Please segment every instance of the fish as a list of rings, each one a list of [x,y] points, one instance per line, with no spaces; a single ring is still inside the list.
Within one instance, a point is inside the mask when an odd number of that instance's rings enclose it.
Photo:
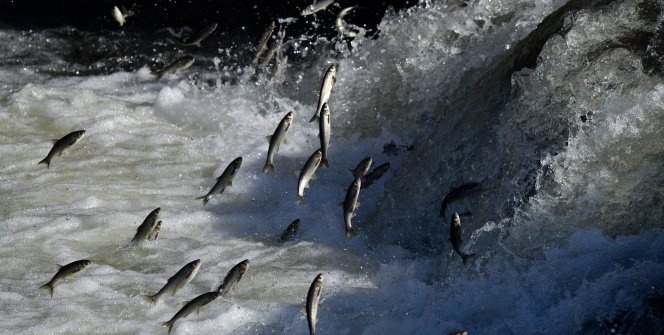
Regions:
[[[137,231],[134,237],[130,243],[130,246],[137,245],[142,243],[148,239],[154,228],[158,219],[159,219],[162,210],[158,207],[151,212],[144,220],[141,225],[137,228]]]
[[[69,151],[70,147],[84,136],[86,132],[85,130],[80,130],[69,133],[60,139],[52,139],[53,146],[45,158],[37,164],[47,164],[47,169],[49,169],[51,161],[55,156],[61,156],[64,152],[66,155]]]
[[[349,171],[353,174],[354,178],[362,178],[367,172],[371,166],[372,164],[372,159],[371,157],[367,157],[361,161],[357,166],[355,169],[349,169]]]
[[[175,39],[178,44],[185,46],[190,46],[195,45],[199,47],[201,46],[201,41],[207,37],[215,31],[218,26],[217,23],[212,23],[206,27],[206,28],[195,35],[182,38],[182,32],[177,33],[176,34],[172,28],[166,28],[169,32]]]
[[[168,293],[172,296],[180,289],[192,280],[196,275],[200,268],[201,263],[200,258],[196,260],[191,262],[186,265],[170,278],[168,279],[166,284],[159,292],[152,296],[148,295],[141,295],[141,297],[152,304],[156,304],[159,300],[164,294]]]
[[[321,162],[320,164],[325,167],[329,169],[328,156],[328,151],[330,144],[330,138],[332,134],[331,128],[330,117],[330,111],[327,103],[324,103],[321,112],[319,119],[319,133],[318,137],[320,141],[322,156]]]
[[[355,209],[361,204],[357,200],[359,196],[359,192],[361,187],[361,178],[356,178],[348,189],[345,198],[345,200],[338,205],[343,209],[344,214],[345,230],[345,236],[347,241],[351,234],[357,236],[356,231],[352,227],[351,222],[351,218],[355,216]]]
[[[475,256],[475,254],[466,254],[460,249],[464,242],[461,235],[462,235],[461,225],[459,216],[456,212],[452,218],[452,223],[450,227],[450,238],[447,240],[452,243],[454,250],[460,255],[462,259],[465,265],[469,259]]]
[[[152,71],[151,74],[156,76],[155,80],[159,80],[163,75],[176,72],[185,70],[193,64],[195,60],[192,56],[187,55],[179,58],[175,61],[167,66],[167,67],[160,71]]]
[[[65,281],[70,279],[74,279],[76,274],[90,266],[92,262],[88,260],[79,260],[68,264],[64,266],[57,264],[58,270],[52,279],[47,283],[39,287],[45,289],[49,289],[51,298],[53,297],[53,292],[55,284],[61,281]]]
[[[444,218],[444,222],[446,222],[445,212],[448,205],[473,192],[479,189],[481,185],[475,181],[470,183],[464,184],[456,188],[451,188],[450,192],[446,195],[442,202],[440,211],[439,216]]]
[[[296,219],[287,227],[279,238],[279,241],[283,243],[284,242],[291,240],[295,235],[296,234],[300,224],[300,219]]]
[[[309,179],[316,179],[315,171],[318,167],[321,161],[322,157],[322,152],[320,148],[312,154],[305,164],[302,170],[295,171],[299,175],[298,182],[298,191],[296,199],[296,202],[302,202],[304,205],[304,189],[309,187]]]
[[[328,102],[330,95],[332,91],[332,87],[336,80],[336,67],[334,64],[329,67],[324,76],[323,81],[320,92],[318,104],[316,112],[312,118],[311,118],[310,122],[312,122],[319,119],[320,113],[322,109],[323,104]]]
[[[293,120],[293,112],[289,112],[281,121],[276,129],[272,135],[266,137],[269,144],[267,159],[266,163],[263,169],[263,173],[268,172],[266,171],[271,170],[276,173],[273,163],[273,158],[275,153],[279,152],[279,146],[281,142],[286,143],[285,135],[287,131],[288,131]]]
[[[226,296],[230,291],[234,289],[235,285],[239,282],[248,269],[250,264],[250,260],[246,259],[234,266],[227,274],[224,279],[222,283],[217,290],[221,293],[221,296]]]
[[[222,174],[217,179],[216,183],[208,193],[204,196],[196,197],[197,200],[202,199],[205,206],[209,200],[214,194],[218,193],[222,194],[227,186],[232,186],[232,179],[234,178],[242,163],[242,157],[238,157],[229,164]]]
[[[341,33],[345,36],[350,37],[356,37],[357,35],[357,31],[348,28],[344,25],[343,18],[348,12],[358,7],[356,6],[352,6],[350,7],[344,8],[337,16],[335,24],[335,28]]]
[[[265,68],[274,57],[276,54],[278,47],[282,44],[285,37],[286,31],[285,29],[281,29],[278,34],[277,36],[277,40],[273,43],[269,47],[265,57],[262,62],[260,68]]]
[[[330,5],[334,3],[334,0],[323,0],[321,1],[316,2],[313,4],[308,6],[304,9],[301,11],[300,15],[303,16],[311,15],[315,13],[316,12],[323,10]]]
[[[190,301],[184,306],[168,321],[163,323],[161,326],[168,327],[170,333],[175,322],[180,318],[184,318],[194,311],[198,314],[201,307],[205,306],[219,297],[222,294],[214,290],[214,292],[209,292],[202,294]]]
[[[132,16],[133,16],[135,12],[129,11],[123,6],[121,11],[117,6],[114,6],[112,10],[112,16],[122,27],[125,22],[127,17]]]
[[[152,232],[150,234],[148,238],[149,241],[153,241],[157,240],[158,235],[161,229],[163,220],[162,222],[161,219],[156,225]]]
[[[275,22],[271,22],[266,31],[262,34],[258,44],[257,44],[252,63],[252,66],[255,68],[258,64],[258,63],[260,56],[266,48],[268,42],[271,35],[276,27]]]
[[[368,188],[374,182],[378,179],[382,177],[389,169],[390,167],[390,163],[388,162],[377,167],[371,172],[367,174],[362,178],[363,182],[361,188]]]
[[[316,335],[315,326],[318,321],[317,313],[319,308],[323,307],[319,304],[322,289],[323,281],[323,274],[321,273],[316,276],[309,289],[306,300],[306,304],[304,308],[304,312],[307,316],[307,320],[309,328],[310,335]]]

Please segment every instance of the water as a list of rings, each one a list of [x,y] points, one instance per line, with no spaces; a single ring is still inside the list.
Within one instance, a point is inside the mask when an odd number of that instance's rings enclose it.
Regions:
[[[470,334],[655,334],[663,329],[664,232],[662,228],[664,177],[663,95],[660,33],[661,1],[583,2],[426,1],[399,12],[387,11],[379,25],[379,36],[363,31],[351,42],[320,34],[288,36],[284,50],[289,62],[275,78],[268,69],[256,77],[250,65],[251,48],[204,45],[201,49],[178,47],[163,29],[152,33],[108,32],[102,37],[72,27],[42,30],[3,29],[0,33],[3,62],[0,68],[0,189],[1,258],[0,275],[0,329],[6,333],[167,333],[162,326],[186,302],[217,287],[231,267],[247,258],[252,264],[234,291],[175,324],[174,334],[307,334],[307,322],[300,310],[311,282],[319,272],[325,276],[317,329],[321,334],[444,334],[465,329]],[[331,63],[339,68],[330,103],[333,133],[329,169],[320,168],[305,193],[305,205],[295,205],[297,178],[295,172],[319,146],[317,124],[308,122],[315,109],[322,76]],[[349,171],[366,156],[392,165],[387,174],[361,193],[353,225],[360,235],[345,241],[341,208],[337,208],[353,178]],[[478,254],[465,267],[448,243],[449,226],[438,216],[441,202],[451,187],[479,181],[482,191],[468,193],[450,205],[445,214],[462,213],[466,251]],[[198,275],[180,291],[152,307],[138,295],[156,293],[179,268],[197,258],[203,261]],[[269,145],[265,139],[289,110],[295,118],[274,160],[277,173],[262,173]],[[146,214],[161,206],[163,227],[157,241],[126,249]],[[69,282],[56,284],[53,300],[39,286],[52,279],[56,266],[87,258],[94,264]],[[53,159],[50,169],[36,164],[51,150],[50,140],[80,129],[88,131],[70,153]],[[240,155],[244,161],[231,186],[204,206],[196,197],[206,194],[227,165]],[[184,53],[198,58],[192,67],[155,82],[149,71]],[[282,231],[297,217],[302,223],[294,241],[277,243]],[[393,156],[383,150],[392,141],[398,145]]]

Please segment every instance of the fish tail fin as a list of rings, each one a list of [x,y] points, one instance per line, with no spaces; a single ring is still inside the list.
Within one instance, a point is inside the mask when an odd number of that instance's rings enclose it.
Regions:
[[[477,254],[472,253],[474,254],[465,255],[467,256],[463,257],[463,261],[464,265],[467,264],[467,261],[475,256]]]
[[[47,169],[51,168],[50,167],[50,160],[47,158],[44,159],[37,163],[40,164],[47,164]]]
[[[51,299],[53,296],[53,285],[52,287],[51,282],[50,282],[38,287],[41,289],[48,289],[50,293]]]
[[[345,234],[346,240],[347,241],[350,236],[350,235],[357,236],[358,236],[358,235],[354,229],[353,228],[349,228],[351,229],[347,230]]]
[[[329,164],[327,159],[323,159],[320,164],[325,167],[328,168],[329,168]]]
[[[201,200],[201,199],[203,200],[203,204],[206,205],[208,203],[209,199],[208,200],[207,196],[202,196],[194,198],[197,200]]]
[[[178,33],[176,33],[173,29],[169,27],[168,29],[167,27],[168,32],[174,37],[178,39],[180,39],[182,35],[182,31],[181,31]]]
[[[313,114],[315,115],[310,119],[309,123],[310,121],[310,123],[315,121],[319,119],[319,118],[317,114]]]
[[[299,195],[297,195],[296,202],[296,203],[300,203],[301,202],[303,204],[305,204],[304,199],[304,197]]]
[[[263,173],[268,172],[266,171],[270,170],[275,173],[276,173],[276,170],[273,164],[271,163],[266,163],[263,169]]]
[[[148,302],[152,304],[156,303],[155,302],[153,296],[145,295],[141,295],[142,298]]]
[[[172,329],[173,325],[170,321],[169,321],[162,323],[162,326],[167,327],[168,327],[169,331],[168,332],[170,333]]]

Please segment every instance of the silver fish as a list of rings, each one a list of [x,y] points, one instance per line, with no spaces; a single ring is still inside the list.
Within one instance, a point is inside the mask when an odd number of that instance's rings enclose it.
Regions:
[[[193,36],[189,36],[182,39],[182,32],[177,33],[176,34],[172,28],[166,28],[169,32],[175,39],[178,44],[185,46],[190,46],[195,45],[199,47],[201,46],[200,42],[214,32],[218,26],[216,22],[207,26],[204,30]]]
[[[154,229],[155,226],[160,216],[161,212],[161,208],[156,208],[146,217],[142,223],[137,229],[136,233],[129,246],[138,245],[146,241]]]
[[[390,167],[390,163],[388,162],[377,167],[371,172],[367,174],[362,178],[363,182],[361,188],[367,188],[374,182],[378,179],[382,177],[389,169]]]
[[[158,302],[162,295],[168,293],[172,296],[180,289],[192,280],[196,275],[200,268],[201,263],[200,258],[196,260],[191,262],[186,265],[181,269],[173,276],[169,278],[166,284],[159,292],[152,296],[146,295],[142,295],[140,296],[150,303],[154,304]]]
[[[261,37],[261,38],[258,44],[254,53],[253,62],[252,60],[252,65],[254,68],[257,66],[260,56],[266,48],[268,42],[271,35],[276,27],[275,22],[271,22],[271,23]]]
[[[39,287],[45,289],[49,289],[51,298],[53,297],[53,290],[56,283],[74,278],[77,273],[89,267],[92,262],[88,260],[79,260],[68,264],[64,266],[57,264],[58,271],[50,281]]]
[[[448,194],[446,195],[441,204],[441,208],[439,216],[444,218],[445,222],[446,222],[445,212],[448,205],[473,192],[480,189],[480,184],[476,182],[472,182],[470,183],[464,184],[456,188],[452,188]]]
[[[121,25],[122,27],[125,22],[127,17],[134,15],[133,11],[129,11],[123,6],[121,11],[117,6],[114,6],[112,13],[113,18]]]
[[[53,146],[46,157],[37,164],[47,164],[47,169],[49,169],[51,161],[55,156],[60,156],[64,153],[68,153],[70,147],[85,135],[86,131],[84,130],[79,130],[68,134],[60,139],[52,139]]]
[[[297,219],[291,223],[282,234],[279,239],[279,241],[283,243],[284,242],[291,240],[295,235],[296,234],[300,224],[300,219]]]
[[[198,314],[200,308],[204,306],[218,298],[222,294],[214,290],[214,292],[210,292],[200,295],[189,302],[176,313],[172,319],[168,321],[163,323],[161,326],[168,327],[170,333],[175,322],[180,318],[184,318],[194,311]]]
[[[164,74],[174,73],[178,71],[182,71],[189,67],[194,63],[195,59],[191,56],[187,55],[177,59],[176,61],[168,65],[167,67],[160,71],[152,71],[151,74],[156,76],[155,80],[159,80]]]
[[[150,234],[148,238],[149,241],[153,241],[157,240],[159,234],[162,226],[162,222],[164,221],[159,221],[156,225],[152,232]]]
[[[475,254],[466,254],[460,249],[464,242],[462,238],[462,233],[459,215],[455,213],[452,218],[452,223],[450,227],[450,238],[447,240],[452,243],[453,247],[457,253],[461,256],[464,264],[466,264],[467,260],[475,256]]]
[[[361,161],[357,166],[355,169],[349,169],[349,171],[353,174],[354,178],[362,178],[367,172],[371,166],[372,164],[372,159],[371,157],[367,157]]]
[[[323,274],[319,273],[312,283],[309,289],[306,302],[305,311],[304,311],[307,316],[308,325],[309,327],[310,335],[316,335],[315,325],[318,321],[317,313],[318,309],[323,307],[319,304],[323,282]]]
[[[232,180],[236,174],[242,163],[242,157],[238,157],[229,164],[220,177],[218,177],[216,183],[208,193],[204,196],[197,197],[196,199],[203,199],[204,206],[214,194],[218,193],[222,194],[227,186],[232,186]]]
[[[309,187],[309,179],[316,179],[315,171],[318,167],[320,163],[322,158],[322,153],[320,148],[312,154],[305,164],[302,170],[296,171],[299,176],[298,181],[298,191],[296,199],[296,202],[302,202],[304,205],[304,189]]]
[[[217,290],[221,293],[222,296],[226,296],[232,289],[234,289],[235,284],[239,282],[248,269],[250,262],[248,259],[246,259],[234,266],[227,274],[224,279],[222,283]]]
[[[322,155],[321,165],[329,169],[328,156],[328,151],[330,144],[330,138],[332,134],[331,128],[330,117],[330,112],[329,107],[327,103],[323,103],[323,104],[319,119],[319,133],[318,138],[320,139],[320,143]]]
[[[266,55],[261,64],[260,69],[265,68],[274,57],[276,54],[277,50],[282,44],[285,37],[286,31],[285,29],[281,29],[277,35],[277,39],[270,46],[267,51]]]
[[[357,31],[348,28],[344,25],[343,18],[348,12],[358,7],[356,6],[352,6],[346,8],[339,12],[337,16],[335,24],[335,28],[345,36],[350,37],[356,37],[357,35]]]
[[[289,128],[293,120],[293,113],[289,112],[281,121],[276,129],[272,135],[266,137],[269,143],[269,147],[268,151],[267,160],[263,170],[264,173],[270,170],[276,173],[273,163],[273,158],[275,153],[279,152],[279,146],[281,142],[286,143],[285,135]]]
[[[330,5],[334,3],[334,0],[323,0],[315,3],[307,7],[303,10],[300,12],[301,16],[305,16],[313,14],[318,11],[323,10]]]
[[[323,104],[328,102],[332,89],[332,87],[336,80],[335,78],[336,72],[336,65],[331,65],[326,72],[324,76],[323,81],[321,88],[320,93],[318,104],[316,112],[309,122],[313,122],[319,118],[320,114]]]
[[[355,209],[361,204],[357,200],[359,196],[359,192],[361,187],[361,178],[356,178],[350,186],[347,191],[345,198],[345,200],[338,205],[343,209],[344,214],[345,230],[345,236],[347,241],[351,234],[357,237],[357,234],[352,227],[351,222],[351,218],[355,216]]]

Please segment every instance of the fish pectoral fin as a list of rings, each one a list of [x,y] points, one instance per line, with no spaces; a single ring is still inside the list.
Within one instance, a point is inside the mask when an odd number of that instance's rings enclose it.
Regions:
[[[306,306],[303,307],[299,310],[306,315],[306,313],[307,315]]]
[[[266,136],[266,138],[267,141],[269,142],[267,143],[271,142],[272,136],[273,135],[270,135]]]
[[[353,210],[353,212],[351,212],[351,218],[356,216],[356,214]]]
[[[228,181],[227,187],[228,186],[232,186],[232,181]]]
[[[314,174],[313,172],[310,179],[315,180],[316,178],[315,172]]]
[[[196,310],[196,315],[199,316],[200,308],[199,308],[197,309]]]
[[[307,180],[304,185],[304,188],[309,188],[309,181]]]
[[[322,309],[323,307],[319,302],[318,307],[318,309]]]
[[[356,202],[354,205],[354,208],[356,208],[360,206],[360,202]]]
[[[284,137],[282,141],[284,144],[287,144],[287,141]]]
[[[316,316],[316,319],[315,321],[317,324],[318,320],[318,316]]]

